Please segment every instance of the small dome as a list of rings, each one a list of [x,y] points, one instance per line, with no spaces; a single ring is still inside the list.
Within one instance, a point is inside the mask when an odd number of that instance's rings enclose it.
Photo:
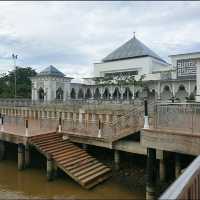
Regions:
[[[53,66],[51,64],[50,66],[46,68],[37,75],[42,76],[52,76],[65,77],[65,74],[61,72]]]

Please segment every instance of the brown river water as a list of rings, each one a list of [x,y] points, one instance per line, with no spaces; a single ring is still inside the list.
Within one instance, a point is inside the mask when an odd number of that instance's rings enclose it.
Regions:
[[[46,177],[45,166],[45,161],[39,154],[33,155],[34,159],[41,160],[40,164],[36,163],[32,163],[31,167],[22,171],[17,171],[17,162],[16,147],[10,148],[5,160],[0,161],[0,199],[65,199],[144,199],[145,195],[144,188],[139,187],[134,187],[135,180],[130,179],[130,177],[123,179],[119,179],[118,175],[115,175],[108,180],[101,184],[90,190],[86,190],[82,188],[75,182],[70,178],[63,174],[59,175],[54,181],[48,182]],[[137,180],[137,177],[134,178]]]

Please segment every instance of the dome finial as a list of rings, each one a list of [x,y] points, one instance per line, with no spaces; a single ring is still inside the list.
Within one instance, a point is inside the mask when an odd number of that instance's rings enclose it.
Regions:
[[[135,33],[137,32],[133,32],[133,38],[135,38]]]

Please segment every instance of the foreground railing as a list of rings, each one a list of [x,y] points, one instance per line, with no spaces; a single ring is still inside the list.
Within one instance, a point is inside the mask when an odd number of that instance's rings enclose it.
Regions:
[[[159,104],[155,105],[155,120],[154,127],[162,129],[162,128],[172,130],[194,133],[199,133],[200,131],[200,104],[196,103],[167,103],[165,104]]]
[[[181,176],[169,187],[159,199],[161,200],[176,199],[200,199],[200,156],[198,156],[189,166]]]

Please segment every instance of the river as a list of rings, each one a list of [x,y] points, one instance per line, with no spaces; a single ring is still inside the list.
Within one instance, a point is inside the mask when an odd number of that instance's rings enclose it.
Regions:
[[[125,176],[122,182],[116,174],[108,180],[92,189],[93,190],[86,190],[82,188],[75,182],[67,176],[64,175],[60,176],[53,181],[48,183],[46,176],[45,167],[42,165],[37,165],[33,164],[33,166],[29,168],[22,171],[17,171],[17,165],[16,148],[12,149],[13,147],[9,149],[9,153],[5,160],[0,161],[0,199],[39,199],[90,199],[144,199],[145,195],[144,188],[139,188],[135,187],[131,182],[135,182],[128,179],[131,177],[127,177],[127,183]],[[41,159],[39,156],[37,159]],[[38,156],[37,154],[33,156]]]

